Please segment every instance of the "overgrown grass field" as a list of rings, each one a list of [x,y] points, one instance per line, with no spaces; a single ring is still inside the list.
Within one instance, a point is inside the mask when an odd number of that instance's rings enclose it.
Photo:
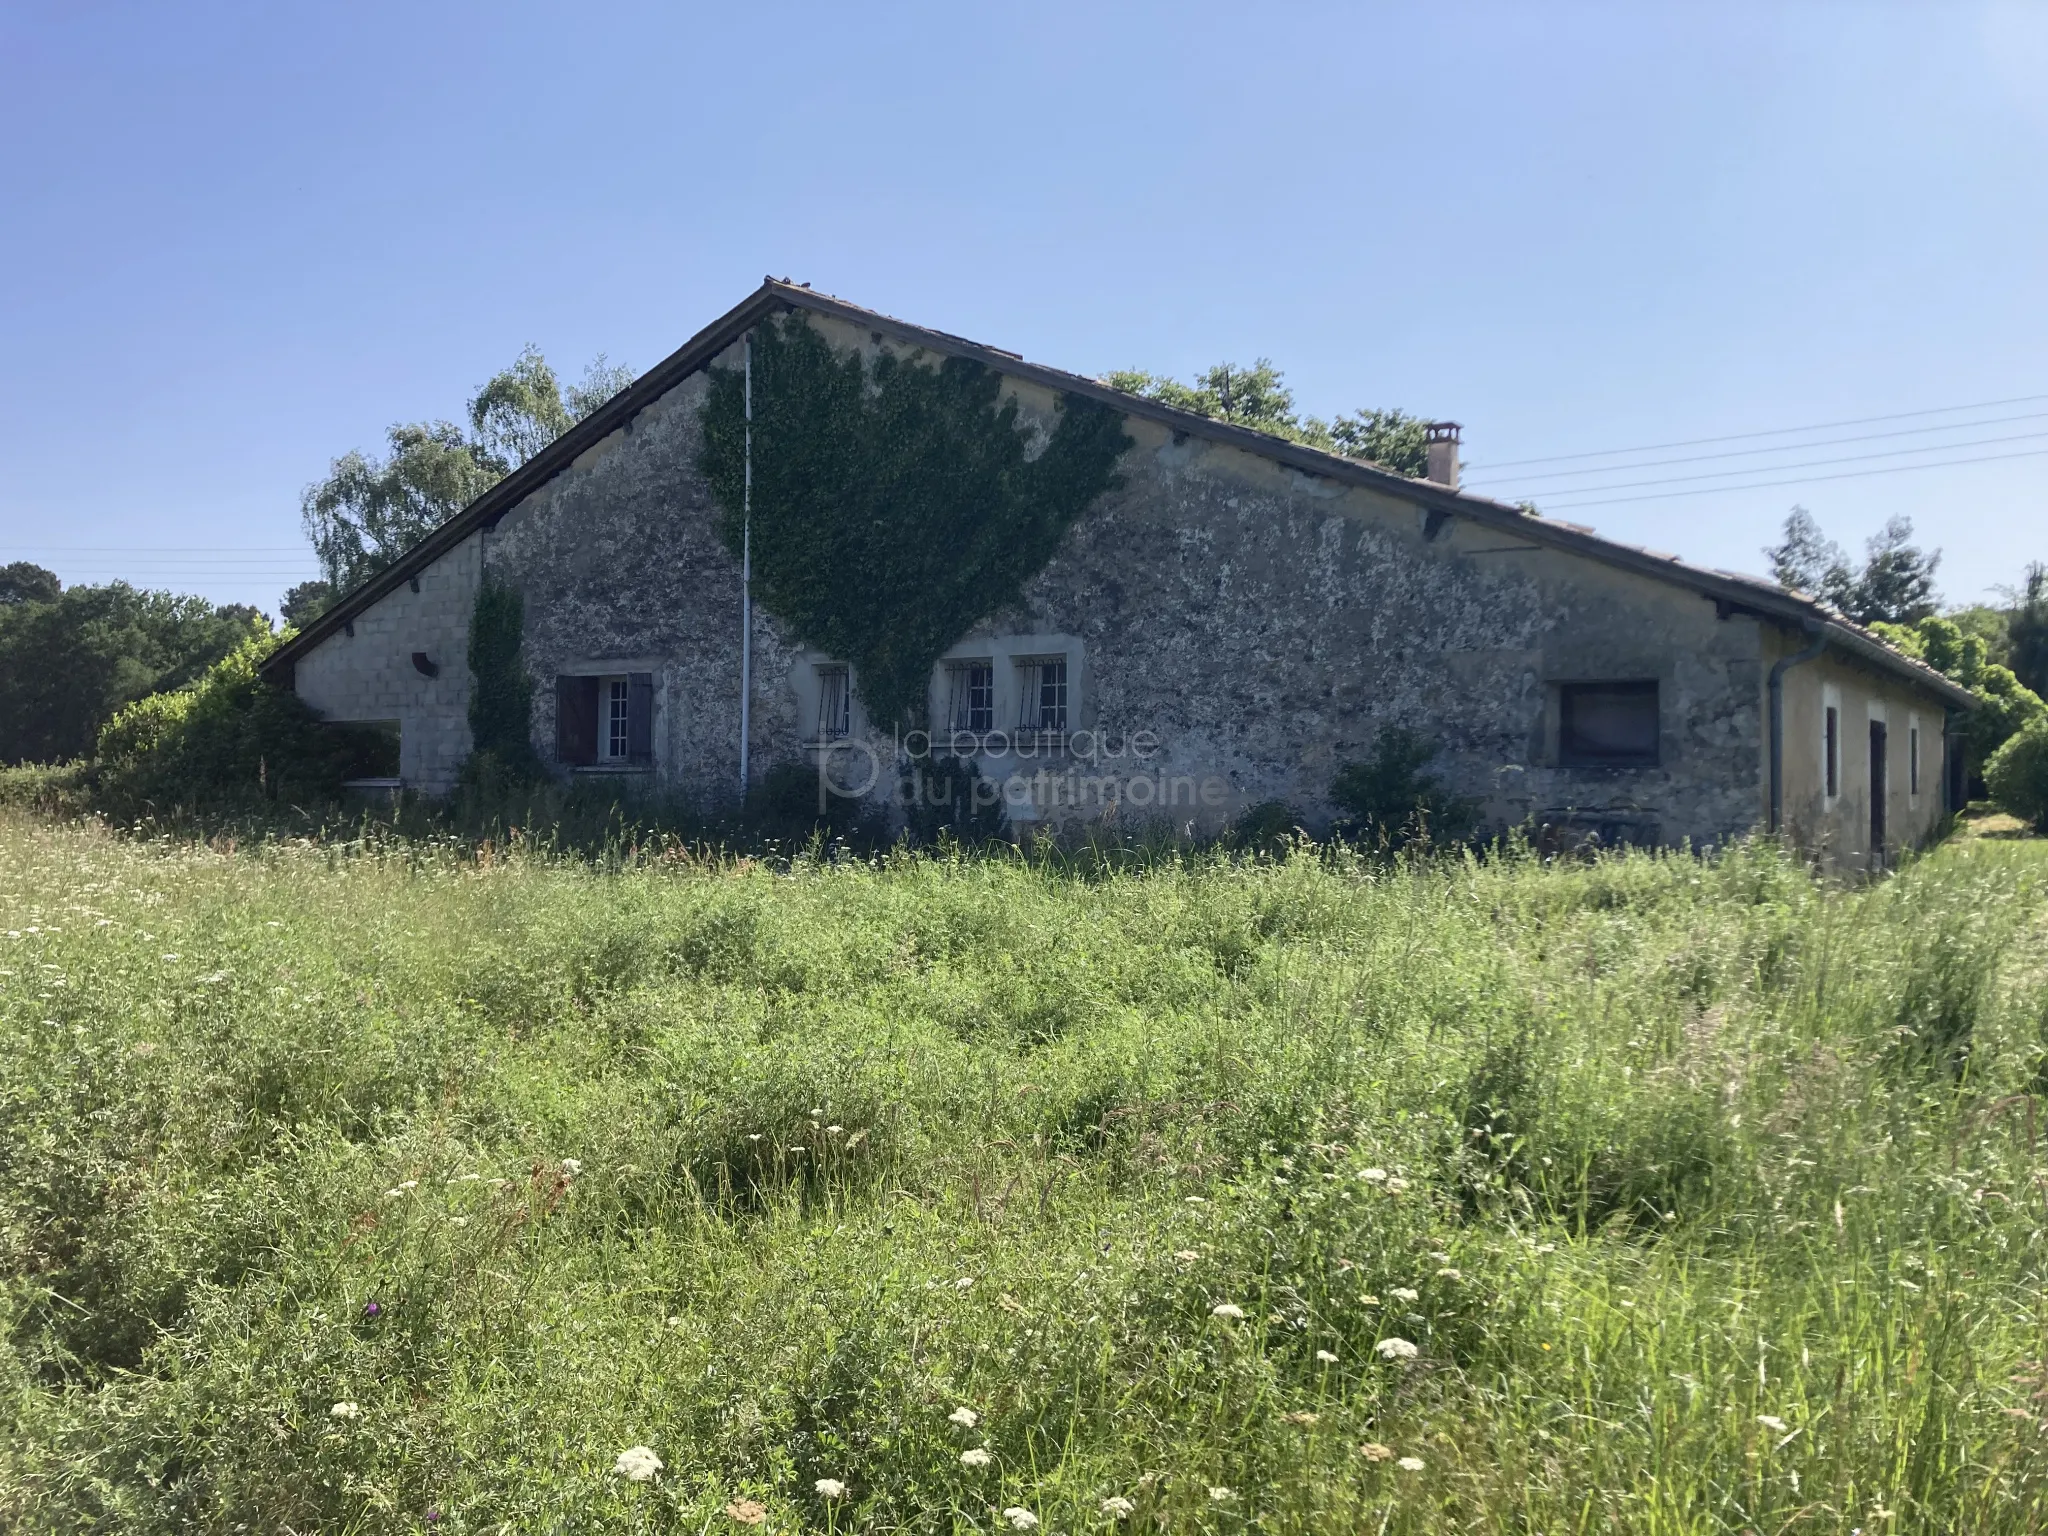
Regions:
[[[582,862],[415,843],[244,847],[142,842],[20,817],[0,822],[0,1259],[8,1349],[0,1357],[0,1527],[32,1532],[1142,1531],[2035,1533],[2048,1527],[2048,1372],[2040,1093],[2048,1078],[2048,844],[1963,840],[1873,886],[1825,886],[1768,848],[1551,866],[1512,857],[1385,868],[1331,854],[1268,862],[1192,857],[1112,874],[1026,859]]]

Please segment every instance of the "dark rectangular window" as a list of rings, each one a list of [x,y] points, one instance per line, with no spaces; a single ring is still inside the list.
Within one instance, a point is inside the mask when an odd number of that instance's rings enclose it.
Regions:
[[[1560,686],[1560,758],[1568,765],[1605,766],[1644,766],[1658,763],[1660,727],[1658,684],[1654,681],[1569,683]]]
[[[1839,762],[1840,756],[1839,709],[1829,705],[1824,712],[1824,765],[1825,793],[1828,798],[1835,798],[1839,793]]]
[[[1920,793],[1921,784],[1920,763],[1920,729],[1916,724],[1909,728],[1909,793],[1916,796]]]
[[[344,782],[397,780],[400,773],[400,723],[396,721],[332,722],[324,727],[332,749],[342,765]]]

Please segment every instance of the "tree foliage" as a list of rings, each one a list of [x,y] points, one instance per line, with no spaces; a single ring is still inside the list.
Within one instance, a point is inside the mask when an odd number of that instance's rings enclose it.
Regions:
[[[184,686],[235,647],[256,626],[269,629],[253,606],[213,604],[201,598],[139,589],[117,582],[102,586],[74,586],[45,599],[0,602],[0,762],[55,762],[88,756],[104,722],[122,706],[149,693]],[[54,575],[36,591],[56,584]]]
[[[490,466],[454,422],[395,424],[387,434],[389,454],[381,459],[353,450],[333,462],[327,478],[306,490],[302,499],[302,520],[325,578],[336,591],[347,591],[391,564],[405,551],[495,483],[502,474]]]
[[[293,633],[272,634],[267,625],[251,625],[233,648],[185,688],[151,694],[126,705],[105,724],[97,739],[102,803],[126,812],[198,806],[215,807],[288,799],[329,799],[339,794],[344,779],[385,747],[387,739],[363,730],[324,724],[296,694],[261,677],[260,664]]]
[[[61,593],[61,582],[54,572],[25,561],[17,561],[0,568],[0,605],[23,603],[48,603],[57,601]]]
[[[1300,415],[1282,374],[1269,359],[1261,358],[1248,370],[1226,362],[1212,366],[1190,384],[1137,370],[1114,371],[1103,380],[1110,386],[1213,419],[1269,433],[1316,448],[1368,461],[1414,479],[1427,474],[1426,420],[1396,409],[1366,408],[1328,420]]]
[[[2007,617],[2006,630],[2009,665],[2020,681],[2038,694],[2048,696],[2048,565],[2034,561],[2026,570],[2023,587],[2015,595],[2015,605]]]
[[[387,453],[382,459],[355,450],[332,462],[327,476],[304,491],[301,504],[302,521],[333,597],[388,567],[404,552],[631,382],[632,371],[597,357],[580,383],[564,389],[540,352],[529,345],[513,364],[484,383],[468,403],[469,432],[447,420],[394,425],[387,433]]]
[[[295,584],[285,592],[280,603],[280,617],[285,624],[302,629],[330,607],[336,594],[330,582],[324,579],[316,579]]]
[[[1866,542],[1864,565],[1856,569],[1841,546],[1824,535],[1816,519],[1804,508],[1795,506],[1785,520],[1780,542],[1763,550],[1778,583],[1827,602],[1858,623],[1912,624],[1938,611],[1938,597],[1933,580],[1941,558],[1941,551],[1926,552],[1912,543],[1913,527],[1910,519],[1896,516]]]
[[[2020,682],[2011,669],[1987,660],[1987,647],[1981,634],[1963,628],[1951,618],[1930,615],[1909,626],[1878,621],[1871,627],[1883,639],[1906,654],[1920,660],[1977,695],[1978,703],[1963,722],[1963,734],[1973,761],[1984,764],[2005,742],[2033,721],[2048,716],[2048,703]]]
[[[2028,823],[2036,831],[2048,835],[2048,716],[2035,719],[2005,742],[1985,765],[1984,776],[1989,793],[2000,808]]]
[[[1074,521],[1115,479],[1114,465],[1130,443],[1118,412],[1093,402],[1063,399],[1053,430],[1041,442],[1002,393],[1000,376],[978,363],[952,357],[932,367],[919,357],[841,355],[800,315],[761,325],[754,334],[752,557],[756,595],[803,643],[848,661],[872,720],[922,725],[931,670],[942,653],[980,620],[1017,600],[1024,583],[1045,565]],[[714,369],[704,411],[704,444],[699,463],[722,508],[721,532],[735,557],[742,546],[745,418],[740,370]]]

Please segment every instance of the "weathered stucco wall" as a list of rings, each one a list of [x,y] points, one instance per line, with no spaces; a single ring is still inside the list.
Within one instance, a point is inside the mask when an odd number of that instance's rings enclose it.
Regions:
[[[400,774],[406,784],[437,795],[449,791],[471,747],[467,718],[471,681],[467,659],[468,632],[478,582],[480,538],[472,536],[419,574],[416,591],[406,583],[352,620],[350,631],[338,632],[299,660],[294,670],[294,689],[315,710],[331,721],[397,722],[400,733]],[[414,652],[423,653],[439,669],[436,676],[422,675],[413,662]]]
[[[1071,659],[1070,727],[1088,738],[1051,757],[1010,744],[981,754],[985,774],[1033,785],[1008,803],[1017,820],[1101,814],[1103,780],[1150,778],[1142,793],[1118,793],[1122,816],[1213,824],[1259,801],[1281,799],[1321,820],[1337,769],[1368,756],[1383,725],[1409,727],[1441,745],[1436,771],[1499,827],[1530,822],[1604,836],[1709,845],[1756,826],[1767,814],[1764,671],[1781,646],[1776,629],[1668,584],[1380,493],[1300,472],[1252,453],[1132,418],[1122,481],[1085,516],[1012,612],[992,615],[951,654],[1013,660],[1052,646]],[[695,467],[706,377],[692,376],[526,499],[482,537],[482,560],[524,595],[538,748],[553,758],[556,673],[653,672],[655,763],[633,779],[715,805],[738,793],[740,599],[738,566],[717,535],[718,509]],[[475,589],[474,556],[408,605],[396,593],[300,664],[301,690],[322,709],[398,708],[422,788],[443,787],[460,757],[467,681],[449,614],[428,620],[440,593]],[[1558,751],[1558,687],[1571,682],[1653,680],[1660,690],[1659,762],[1644,767],[1566,767]],[[816,657],[755,611],[752,769],[805,757],[817,715]],[[1884,695],[1902,754],[1907,711],[1922,716],[1922,793],[1910,797],[1899,769],[1898,836],[1922,835],[1939,804],[1939,706],[1900,683]],[[1818,821],[1787,790],[1794,823],[1833,839],[1856,815],[1846,796]],[[447,650],[456,661],[430,689],[405,680],[411,649]],[[1048,426],[1056,399],[1032,384],[1010,386],[1026,421]],[[877,333],[814,317],[837,346],[876,350]],[[869,733],[857,710],[854,725],[893,788],[896,744]],[[1060,794],[1060,776],[1094,776],[1098,798]],[[1797,717],[1800,686],[1818,691],[1820,668],[1807,668],[1787,700]],[[1881,680],[1859,676],[1859,699]]]
[[[1833,650],[1785,673],[1784,818],[1787,832],[1831,869],[1868,869],[1882,865],[1884,857],[1928,841],[1945,825],[1949,814],[1945,793],[1948,764],[1945,708],[1940,700]],[[1882,850],[1873,849],[1871,721],[1885,724],[1885,838]],[[1836,794],[1827,793],[1825,710],[1832,705],[1838,712]],[[1775,643],[1776,655],[1799,650],[1805,637],[1786,636]],[[1913,758],[1916,729],[1919,759],[1916,790]]]

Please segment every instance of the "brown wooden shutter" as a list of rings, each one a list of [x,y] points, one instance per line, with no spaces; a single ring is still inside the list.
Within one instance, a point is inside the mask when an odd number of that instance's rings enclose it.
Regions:
[[[628,677],[627,760],[634,763],[651,763],[653,758],[652,739],[653,677],[651,673],[629,673]]]
[[[557,679],[557,758],[560,763],[571,766],[595,764],[598,753],[598,713],[599,679],[595,677],[560,675]]]

